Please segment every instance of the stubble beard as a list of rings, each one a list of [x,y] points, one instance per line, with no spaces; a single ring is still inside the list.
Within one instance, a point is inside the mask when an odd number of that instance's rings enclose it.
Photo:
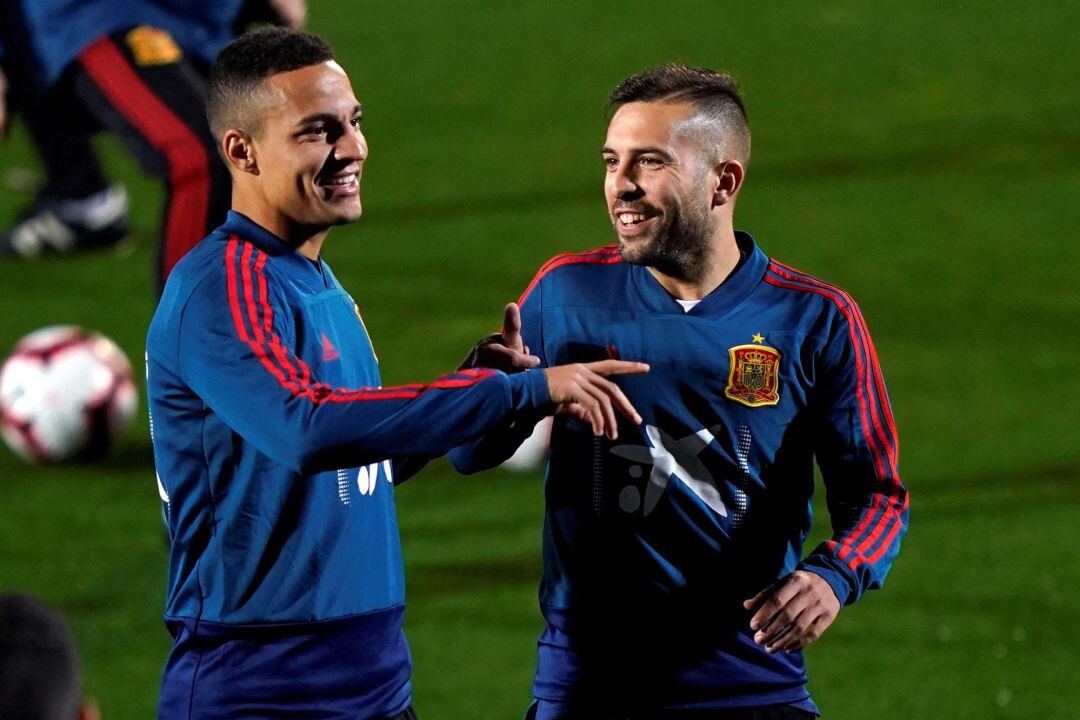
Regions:
[[[713,232],[713,219],[705,202],[691,202],[687,204],[675,203],[665,214],[663,224],[658,227],[652,237],[628,243],[617,235],[620,254],[625,262],[652,267],[668,276],[691,282],[701,279],[708,271],[711,240]]]

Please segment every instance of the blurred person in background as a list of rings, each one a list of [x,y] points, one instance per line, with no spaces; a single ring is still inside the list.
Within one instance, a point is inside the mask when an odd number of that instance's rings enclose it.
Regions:
[[[14,111],[21,116],[47,176],[33,204],[0,237],[0,254],[27,258],[49,253],[68,253],[116,245],[128,232],[129,203],[123,186],[108,181],[89,139],[100,130],[115,133],[147,172],[165,181],[164,211],[157,252],[157,279],[159,290],[175,262],[224,218],[229,203],[229,176],[217,155],[205,118],[204,78],[218,51],[250,22],[265,21],[300,27],[306,16],[306,0],[0,0],[0,136],[4,133]]]
[[[96,720],[99,716],[96,706],[83,697],[75,640],[68,626],[59,614],[35,598],[20,594],[2,594],[0,598],[0,717],[4,720]]]

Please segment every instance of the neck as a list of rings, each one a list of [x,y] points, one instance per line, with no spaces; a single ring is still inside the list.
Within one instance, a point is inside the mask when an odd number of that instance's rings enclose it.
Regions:
[[[291,246],[294,250],[310,260],[317,260],[321,252],[321,247],[329,231],[329,227],[317,227],[298,223],[261,199],[253,199],[234,191],[232,199],[232,209],[244,215]]]
[[[654,276],[664,289],[676,299],[685,300],[699,300],[705,297],[725,281],[738,264],[740,255],[733,228],[730,223],[725,223],[710,243],[709,249],[702,265],[702,272],[694,277],[673,275],[662,271],[652,266],[647,266],[648,271]]]

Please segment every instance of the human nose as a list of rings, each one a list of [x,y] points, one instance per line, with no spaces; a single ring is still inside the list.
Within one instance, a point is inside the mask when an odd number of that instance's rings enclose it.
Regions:
[[[358,161],[363,162],[366,158],[368,154],[368,146],[365,137],[361,131],[343,133],[334,144],[334,154],[336,159],[343,161]]]
[[[632,165],[628,163],[622,163],[609,174],[608,180],[614,193],[617,197],[631,196],[635,196],[641,193],[640,187],[636,181],[636,177]]]

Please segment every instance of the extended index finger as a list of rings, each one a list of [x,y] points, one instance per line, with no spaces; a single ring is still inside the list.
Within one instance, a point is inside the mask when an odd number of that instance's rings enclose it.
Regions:
[[[590,378],[592,382],[604,390],[611,400],[615,408],[625,416],[636,424],[641,424],[642,420],[640,415],[618,385],[611,381],[604,378],[598,373],[593,372]]]
[[[599,375],[606,376],[628,374],[643,374],[649,372],[650,366],[646,363],[632,361],[616,360],[611,359],[593,362],[585,364],[585,367]]]
[[[504,343],[507,347],[519,349],[522,343],[521,338],[521,332],[522,326],[519,306],[515,303],[508,303],[504,311],[504,317],[502,333]]]

